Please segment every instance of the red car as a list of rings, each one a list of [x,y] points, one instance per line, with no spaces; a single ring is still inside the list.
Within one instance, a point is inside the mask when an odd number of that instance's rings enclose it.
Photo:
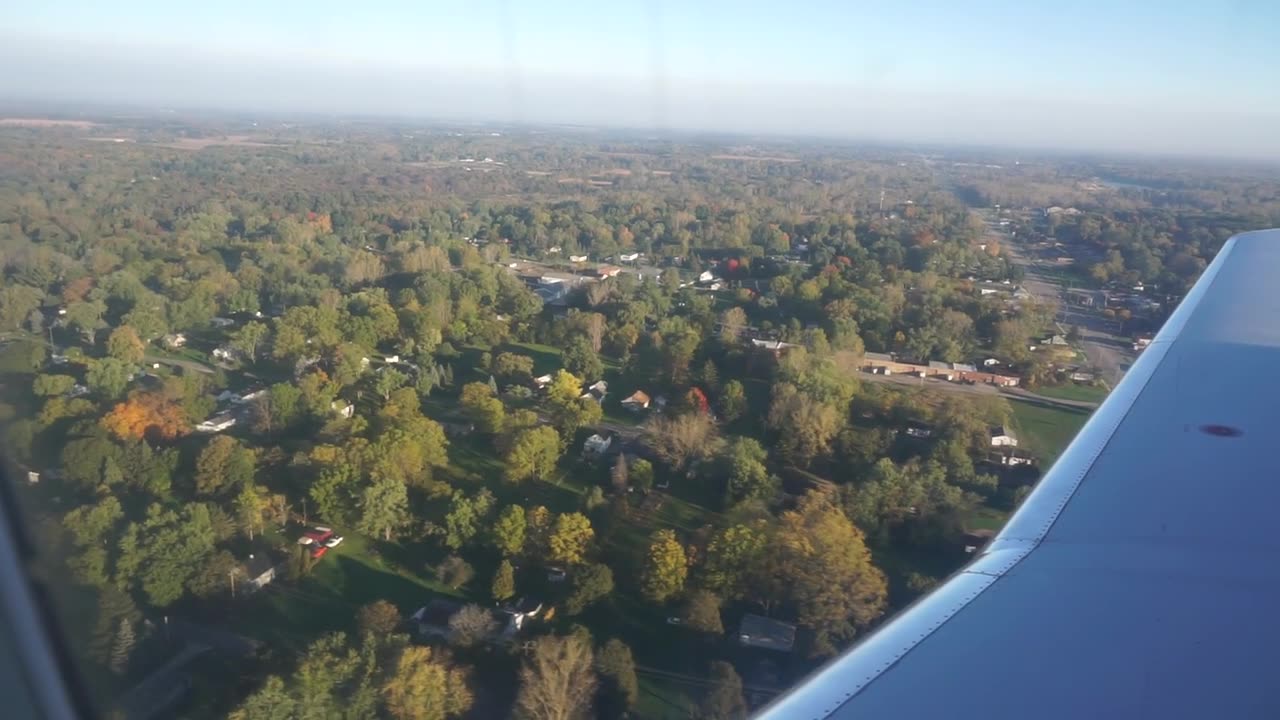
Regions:
[[[318,559],[324,556],[328,552],[329,548],[322,544],[315,546],[311,553],[311,557],[314,559]]]
[[[303,533],[303,537],[298,541],[302,544],[309,544],[324,545],[334,534],[331,528],[321,527],[317,527]]]

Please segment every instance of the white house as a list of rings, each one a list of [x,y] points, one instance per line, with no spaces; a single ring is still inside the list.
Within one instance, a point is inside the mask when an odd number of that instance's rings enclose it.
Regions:
[[[543,389],[551,383],[553,379],[552,375],[548,374],[543,375],[535,378],[532,380],[538,389]]]
[[[996,366],[1000,364],[999,360],[995,358],[987,358],[982,361],[983,367],[991,367]]]
[[[604,455],[611,446],[612,440],[612,436],[603,436],[599,434],[593,434],[584,442],[583,449],[583,454],[587,456],[596,457]]]
[[[266,388],[253,388],[239,395],[239,400],[234,394],[231,399],[231,402],[235,404],[242,404],[247,403],[264,396],[266,392]]]
[[[698,281],[704,283],[709,283],[715,280],[716,276],[710,270],[706,270],[701,273],[698,277]]]
[[[574,263],[583,263],[588,261],[588,255],[570,255],[569,260]]]
[[[224,328],[235,324],[235,321],[229,318],[221,317],[213,317],[211,322],[215,327]]]
[[[227,361],[231,361],[237,359],[239,355],[239,351],[229,346],[222,346],[212,350],[212,355],[215,359]]]
[[[250,592],[260,589],[274,580],[278,571],[284,564],[277,564],[267,553],[250,554],[248,559],[243,566],[247,589]]]
[[[990,445],[994,447],[1015,447],[1019,444],[1015,435],[1014,435],[1003,426],[996,426],[991,428],[989,433],[990,441]]]
[[[196,432],[209,433],[217,433],[228,429],[236,424],[236,418],[229,413],[224,412],[215,415],[209,418],[195,426]]]
[[[176,333],[163,336],[162,341],[165,347],[172,349],[184,347],[187,342],[187,338],[184,333]]]
[[[331,402],[331,409],[337,414],[344,418],[349,419],[354,415],[355,408],[353,404],[338,400]]]
[[[636,261],[640,257],[640,253],[633,252],[631,253],[623,253],[618,256],[618,260],[622,262],[632,262]]]

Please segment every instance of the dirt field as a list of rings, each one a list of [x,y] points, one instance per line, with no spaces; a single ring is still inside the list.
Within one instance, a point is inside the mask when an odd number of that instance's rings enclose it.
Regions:
[[[740,155],[722,154],[720,155],[711,155],[709,158],[719,160],[748,161],[759,161],[785,163],[795,163],[800,161],[796,158],[776,156],[760,156]]]
[[[41,118],[7,118],[0,118],[0,126],[23,127],[70,127],[80,129],[86,129],[96,126],[94,122],[78,120],[65,120]]]
[[[213,146],[233,146],[267,148],[274,147],[283,147],[283,144],[253,140],[249,135],[232,135],[234,136],[198,138],[184,138],[168,143],[157,143],[156,146],[174,149],[198,151]]]

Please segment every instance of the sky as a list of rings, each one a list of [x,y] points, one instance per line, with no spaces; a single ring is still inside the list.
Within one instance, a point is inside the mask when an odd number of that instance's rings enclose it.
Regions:
[[[167,0],[8,0],[0,33],[0,100],[49,100],[166,107],[598,125],[660,130],[713,130],[874,140],[1280,158],[1280,6],[1275,0],[1149,1],[1143,0],[877,0],[465,0],[209,0],[192,4]]]

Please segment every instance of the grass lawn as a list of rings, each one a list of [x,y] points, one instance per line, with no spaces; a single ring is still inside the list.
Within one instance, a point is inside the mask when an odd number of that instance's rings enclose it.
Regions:
[[[965,521],[965,529],[972,530],[986,529],[991,530],[1000,530],[1008,519],[1010,513],[985,505],[980,505],[974,511]]]
[[[1035,388],[1035,393],[1043,396],[1068,400],[1101,403],[1109,393],[1105,387],[1070,383],[1060,385]]]
[[[1051,407],[1011,398],[1010,404],[1021,441],[1021,446],[1039,456],[1046,471],[1071,441],[1090,415],[1090,410]]]
[[[532,357],[534,361],[533,375],[538,376],[555,371],[562,367],[561,349],[546,345],[534,343],[513,343],[504,344],[492,353],[495,358],[499,352],[511,352]]]
[[[249,600],[235,613],[241,615],[233,624],[237,631],[254,638],[298,650],[326,631],[353,631],[356,613],[362,605],[381,599],[392,602],[406,615],[436,596],[460,594],[427,577],[422,568],[409,568],[386,557],[379,548],[380,543],[365,537],[348,533],[343,544],[332,550],[318,562],[307,576],[295,584],[280,581],[270,585]],[[412,550],[388,547],[388,550]]]

